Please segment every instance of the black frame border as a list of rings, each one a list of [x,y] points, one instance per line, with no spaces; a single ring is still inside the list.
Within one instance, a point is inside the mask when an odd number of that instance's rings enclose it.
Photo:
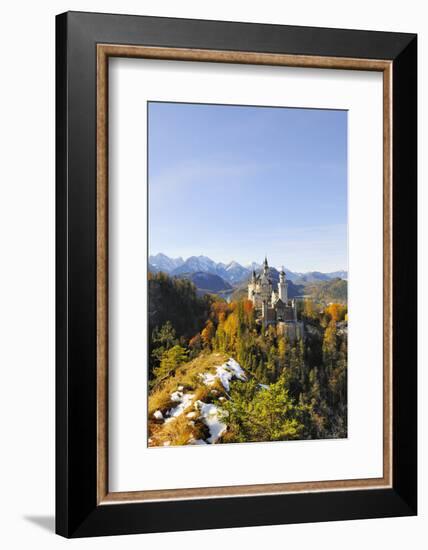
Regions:
[[[417,35],[408,34],[152,17],[72,12],[56,16],[56,533],[66,537],[76,537],[327,521],[416,515],[417,511],[417,205]],[[97,505],[96,262],[96,43],[154,46],[385,60],[393,61],[393,313],[393,485],[391,489],[372,489],[170,501]]]

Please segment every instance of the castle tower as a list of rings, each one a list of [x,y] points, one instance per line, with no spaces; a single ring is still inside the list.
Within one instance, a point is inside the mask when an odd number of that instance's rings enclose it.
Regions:
[[[260,293],[260,297],[263,302],[265,301],[267,302],[271,300],[272,290],[272,285],[271,281],[269,277],[269,267],[268,262],[265,256],[263,267],[263,272],[260,278],[259,289]]]
[[[269,268],[268,263],[266,255],[265,258],[263,266],[263,271],[264,275],[268,276],[269,272]]]
[[[278,290],[278,296],[284,304],[288,304],[288,298],[287,285],[286,276],[283,267],[279,275]]]
[[[256,305],[256,274],[255,270],[253,270],[251,279],[249,284],[248,285],[248,299],[252,301],[254,306]]]

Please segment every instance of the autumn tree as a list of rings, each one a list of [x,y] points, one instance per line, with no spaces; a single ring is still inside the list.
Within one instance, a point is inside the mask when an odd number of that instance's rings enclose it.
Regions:
[[[193,358],[197,356],[202,350],[203,345],[202,338],[200,333],[197,333],[194,337],[190,339],[188,346],[189,346],[190,353],[190,357]]]
[[[238,314],[234,312],[229,314],[223,324],[223,328],[225,337],[224,349],[230,352],[235,351],[236,341],[238,337],[238,332],[241,327]]]
[[[303,303],[303,315],[305,318],[309,320],[313,320],[317,318],[317,312],[313,300],[309,298],[306,298]]]
[[[337,339],[337,335],[336,320],[332,319],[325,330],[324,335],[322,351],[323,351],[323,357],[324,365],[329,366],[333,366],[335,362],[336,356]]]
[[[253,330],[255,327],[255,313],[253,304],[251,300],[244,300],[243,303],[244,314],[245,316],[247,326],[249,330]]]
[[[341,304],[337,303],[330,303],[324,310],[324,314],[328,316],[330,320],[334,320],[336,323],[341,321],[345,319],[345,315],[347,314],[347,307]]]
[[[208,348],[210,348],[211,347],[213,338],[215,334],[215,328],[213,322],[209,319],[206,323],[204,328],[201,333],[201,338],[204,346]]]

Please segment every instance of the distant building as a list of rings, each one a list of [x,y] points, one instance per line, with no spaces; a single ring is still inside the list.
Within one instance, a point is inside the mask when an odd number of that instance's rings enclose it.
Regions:
[[[289,300],[288,295],[288,284],[284,270],[282,269],[279,275],[278,289],[274,289],[270,276],[267,258],[265,258],[262,271],[259,275],[254,270],[252,276],[248,284],[248,298],[253,304],[260,323],[266,328],[270,325],[276,325],[278,333],[288,337],[293,340],[303,337],[303,322],[297,320],[296,300]]]

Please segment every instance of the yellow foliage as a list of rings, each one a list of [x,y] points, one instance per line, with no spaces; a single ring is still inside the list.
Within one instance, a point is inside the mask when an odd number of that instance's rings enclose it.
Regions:
[[[201,335],[202,340],[204,344],[208,346],[210,345],[215,332],[214,326],[211,320],[208,320],[204,329],[202,330]]]
[[[230,341],[232,341],[236,338],[238,327],[238,318],[236,314],[237,313],[231,313],[227,318],[225,322],[223,327],[226,334],[230,339]]]
[[[286,353],[286,342],[285,338],[279,338],[278,343],[278,355],[280,360],[283,361],[284,361]]]
[[[330,317],[330,319],[336,322],[342,321],[344,319],[347,312],[347,307],[341,304],[335,303],[331,304],[325,308],[324,312]]]

